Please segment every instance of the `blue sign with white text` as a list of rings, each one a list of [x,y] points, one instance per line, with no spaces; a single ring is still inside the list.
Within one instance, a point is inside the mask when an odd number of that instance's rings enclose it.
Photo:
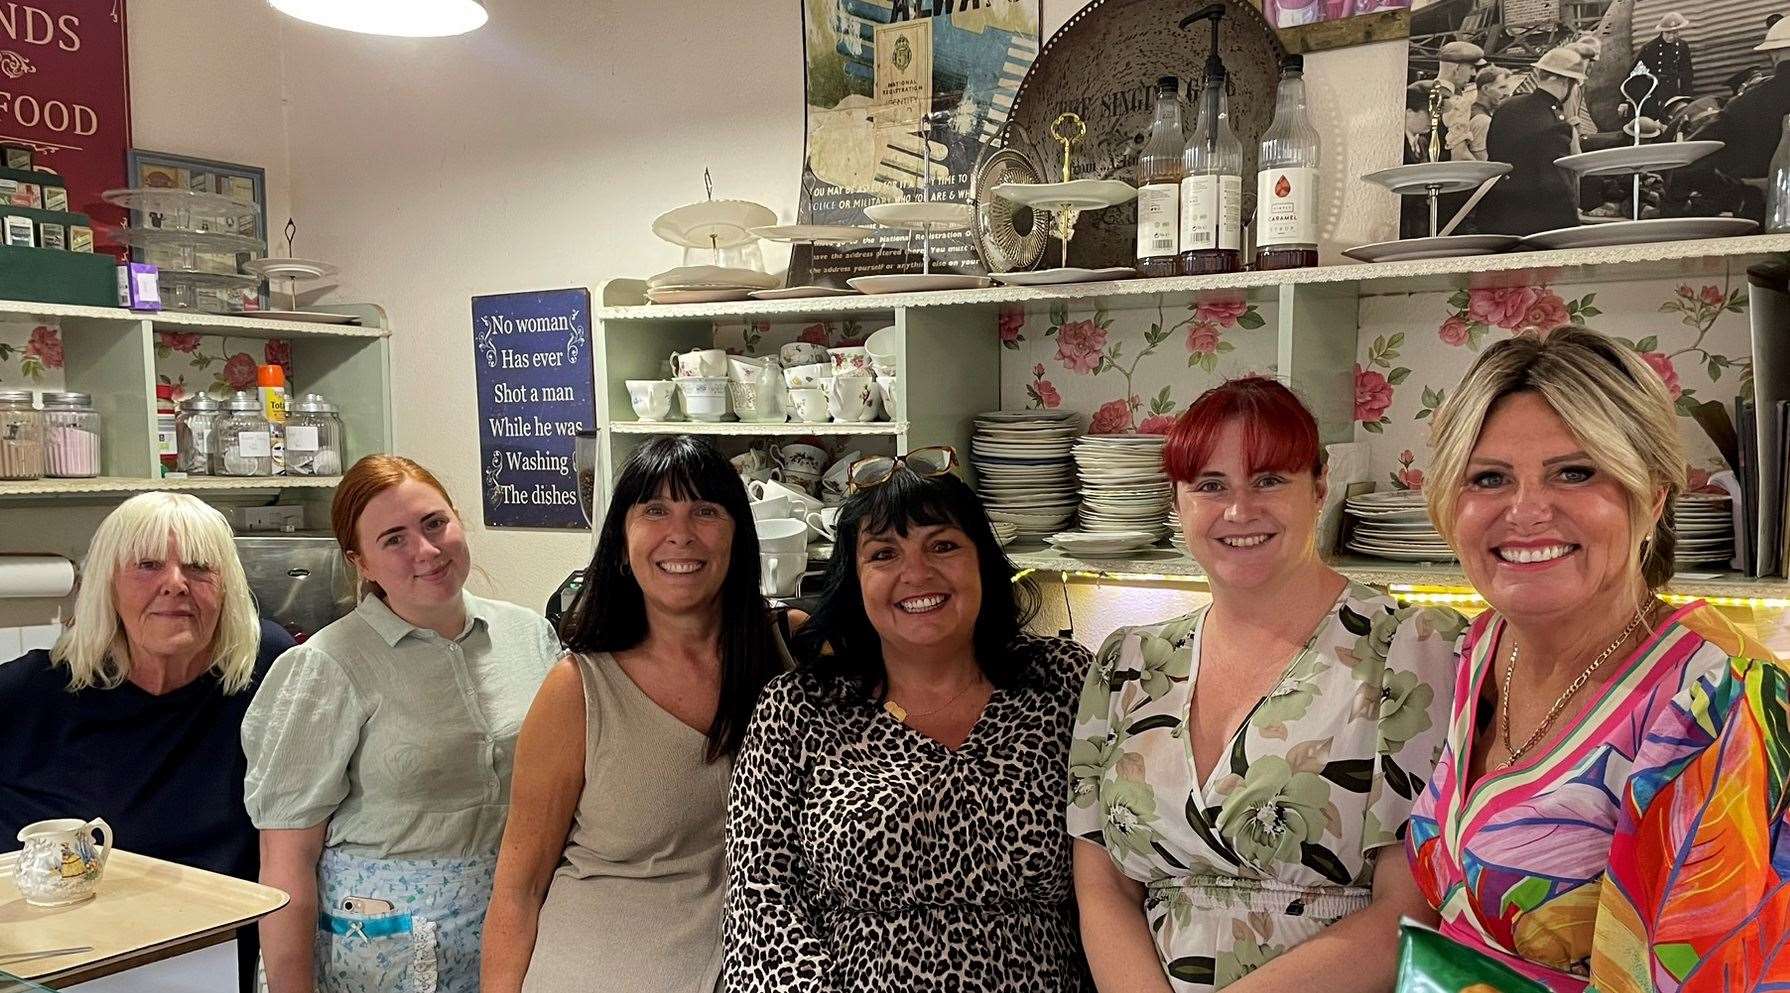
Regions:
[[[579,503],[579,485],[573,463],[576,432],[596,428],[590,329],[591,296],[587,288],[479,296],[471,298],[484,520],[487,527],[587,528]]]

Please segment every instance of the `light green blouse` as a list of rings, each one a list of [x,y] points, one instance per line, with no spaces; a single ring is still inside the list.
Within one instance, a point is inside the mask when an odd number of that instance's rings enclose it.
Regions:
[[[561,649],[552,628],[539,613],[464,593],[468,620],[465,630],[452,641],[400,619],[377,597],[367,596],[354,611],[283,654],[263,681],[242,723],[242,739],[248,762],[244,800],[253,823],[260,829],[299,829],[329,821],[325,845],[365,857],[428,859],[490,855],[498,848],[507,813],[516,738],[528,706]]]

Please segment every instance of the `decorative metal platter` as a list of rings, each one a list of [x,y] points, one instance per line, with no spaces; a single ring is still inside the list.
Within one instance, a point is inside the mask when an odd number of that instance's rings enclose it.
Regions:
[[[1034,183],[1043,180],[1039,169],[1026,153],[1016,148],[1001,148],[990,153],[978,167],[972,181],[971,200],[976,212],[975,247],[984,266],[990,273],[1031,269],[1043,256],[1048,241],[1046,215],[995,195],[991,187],[1013,182]]]
[[[1087,138],[1076,147],[1070,164],[1073,178],[1130,180],[1152,119],[1155,82],[1162,75],[1176,75],[1191,89],[1202,79],[1210,41],[1209,25],[1197,24],[1184,31],[1176,26],[1199,5],[1180,0],[1091,0],[1047,42],[1018,89],[1007,135],[1017,145],[1029,141],[1028,157],[1054,171],[1047,179],[1058,179],[1063,147],[1050,137],[1052,122],[1065,111],[1079,114],[1087,127]],[[1244,175],[1254,175],[1258,142],[1271,121],[1284,47],[1257,7],[1245,0],[1222,0],[1225,13],[1220,35],[1220,55],[1230,75],[1229,106],[1232,126],[1244,150]],[[1135,204],[1082,213],[1077,220],[1066,265],[1088,269],[1131,264],[1135,258]],[[1187,107],[1198,106],[1196,92]]]

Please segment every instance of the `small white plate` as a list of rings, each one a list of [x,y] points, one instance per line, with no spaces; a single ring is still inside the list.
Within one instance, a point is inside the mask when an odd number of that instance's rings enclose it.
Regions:
[[[1033,184],[1023,183],[1001,183],[991,188],[994,195],[1032,208],[1051,211],[1100,209],[1126,203],[1136,198],[1137,190],[1129,184],[1119,180],[1078,179],[1066,182]]]
[[[703,249],[736,247],[757,240],[751,229],[776,224],[776,215],[769,208],[753,202],[738,200],[712,200],[684,205],[662,214],[653,221],[651,228],[653,234],[668,242],[682,247]]]
[[[1378,243],[1351,248],[1342,252],[1345,256],[1367,263],[1381,263],[1411,261],[1426,259],[1478,256],[1504,252],[1520,243],[1522,239],[1516,236],[1492,234],[1417,238]]]
[[[713,289],[651,290],[647,295],[650,302],[656,304],[684,304],[748,300],[750,289],[743,287]]]
[[[1624,146],[1565,156],[1555,159],[1555,165],[1586,177],[1616,175],[1673,170],[1689,165],[1723,148],[1724,141],[1686,141]]]
[[[856,289],[818,286],[797,286],[777,289],[757,290],[748,295],[753,299],[770,301],[775,300],[815,298],[860,295]]]
[[[232,315],[248,318],[305,322],[336,325],[359,324],[362,319],[354,315],[306,311],[269,310],[245,311]]]
[[[796,224],[792,225],[773,225],[750,228],[751,233],[764,240],[782,243],[849,243],[863,240],[874,235],[874,228],[852,226]]]
[[[864,209],[865,215],[880,226],[902,230],[925,231],[952,231],[968,229],[974,224],[975,208],[969,204],[946,202],[909,202],[903,201],[870,205]]]
[[[339,271],[335,265],[325,262],[294,258],[264,258],[250,260],[241,264],[244,270],[272,279],[291,279],[305,281],[323,278],[335,275]]]
[[[1711,238],[1744,236],[1756,232],[1758,225],[1750,219],[1730,217],[1686,217],[1682,218],[1660,218],[1570,227],[1534,234],[1523,239],[1523,245],[1544,249],[1577,249]]]
[[[1448,161],[1409,164],[1382,170],[1362,176],[1363,180],[1383,187],[1398,195],[1426,195],[1432,185],[1438,187],[1438,193],[1453,193],[1474,189],[1489,179],[1509,173],[1513,168],[1509,163],[1472,161]]]
[[[1057,285],[1097,281],[1130,279],[1140,275],[1135,268],[1126,266],[1100,269],[1091,269],[1070,267],[1033,271],[1024,271],[992,274],[992,278],[1005,285],[1027,286]]]
[[[849,286],[866,294],[886,294],[946,290],[987,288],[993,284],[989,277],[952,274],[920,274],[916,273],[854,277],[847,280]]]

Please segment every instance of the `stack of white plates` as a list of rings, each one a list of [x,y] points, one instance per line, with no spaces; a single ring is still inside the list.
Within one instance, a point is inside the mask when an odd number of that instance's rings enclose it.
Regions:
[[[1159,536],[1155,531],[1113,531],[1067,531],[1051,535],[1046,540],[1053,547],[1069,556],[1080,558],[1120,557],[1148,548],[1158,540]]]
[[[649,301],[661,304],[713,302],[746,299],[751,291],[771,289],[780,285],[780,278],[756,270],[710,266],[681,266],[648,278],[646,294]]]
[[[1192,557],[1186,540],[1184,530],[1175,509],[1172,505],[1167,519],[1170,527],[1169,542],[1171,546],[1185,556]]]
[[[1349,536],[1345,543],[1345,549],[1372,557],[1405,562],[1455,562],[1455,555],[1431,522],[1422,493],[1418,491],[1387,491],[1361,495],[1345,500],[1344,509]]]
[[[1074,455],[1081,486],[1080,518],[1086,531],[1140,531],[1152,534],[1156,540],[1168,533],[1167,519],[1172,503],[1173,486],[1162,465],[1162,450],[1165,437],[1160,435],[1116,434],[1084,436],[1075,446]]]
[[[1078,500],[1070,456],[1079,429],[1073,412],[1043,411],[996,411],[977,416],[970,457],[978,480],[978,489],[993,523],[1011,525],[1016,537],[1041,538],[1061,530],[1073,516]]]
[[[1731,498],[1725,494],[1688,493],[1680,496],[1673,505],[1677,539],[1675,561],[1679,566],[1725,564],[1734,557],[1735,549]]]

